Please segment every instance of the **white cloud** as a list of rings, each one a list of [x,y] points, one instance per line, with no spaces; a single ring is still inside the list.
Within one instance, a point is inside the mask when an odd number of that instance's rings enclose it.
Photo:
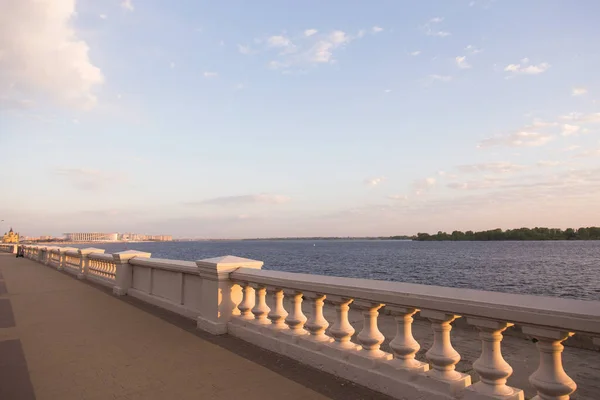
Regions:
[[[319,32],[315,29],[308,29],[304,31],[304,35],[307,37],[309,37]]]
[[[576,112],[571,112],[570,114],[564,115],[560,117],[562,120],[571,121],[581,124],[592,123],[600,123],[600,112],[596,113],[585,114]]]
[[[361,38],[365,36],[367,32],[365,29],[362,29],[358,31],[357,36],[359,38]]]
[[[399,201],[408,200],[408,196],[406,195],[391,195],[387,197],[389,198],[388,199]]]
[[[529,61],[527,58],[523,58],[519,64],[510,64],[505,67],[503,71],[509,72],[513,74],[517,74],[532,75],[540,74],[546,71],[551,67],[549,63],[543,62],[537,65],[528,65]]]
[[[471,66],[466,60],[466,56],[459,56],[455,58],[455,59],[457,66],[462,69],[467,69],[471,68]]]
[[[475,47],[476,46],[470,45],[469,45],[465,47],[465,51],[466,51],[472,54],[477,54],[483,52],[483,50]]]
[[[450,35],[451,35],[451,33],[447,31],[439,30],[437,29],[437,25],[445,19],[441,17],[436,17],[431,19],[421,28],[424,30],[425,34],[429,36],[446,37]]]
[[[190,206],[205,205],[235,206],[241,205],[258,204],[272,204],[270,205],[287,203],[292,199],[289,197],[284,195],[262,194],[254,194],[251,195],[226,196],[208,199],[197,202],[190,202],[185,204]]]
[[[563,149],[564,151],[568,152],[576,150],[582,147],[579,145],[571,145]]]
[[[566,136],[570,136],[575,135],[580,131],[581,127],[576,125],[565,124],[562,126],[562,130],[561,135]]]
[[[385,93],[389,93],[393,91],[390,89],[385,89],[384,91]]]
[[[520,147],[535,147],[544,145],[553,139],[553,136],[549,134],[531,131],[520,131],[507,135],[484,139],[478,144],[477,148],[485,148],[497,146]]]
[[[592,149],[586,150],[575,155],[573,157],[579,158],[594,157],[600,156],[600,148],[595,148],[597,149]]]
[[[131,12],[134,11],[134,7],[132,1],[133,0],[123,0],[121,3],[121,7],[126,10]]]
[[[284,36],[280,35],[274,35],[276,36],[272,36],[267,39],[267,43],[269,47],[278,47],[285,48],[293,46],[293,44],[290,39]]]
[[[441,75],[433,74],[434,75],[429,75],[429,78],[431,82],[435,81],[448,82],[452,80],[452,76],[445,75]]]
[[[510,173],[520,171],[527,167],[520,165],[507,162],[494,162],[492,163],[486,163],[474,164],[460,165],[456,167],[460,172],[465,173],[476,173],[480,172],[495,173]]]
[[[175,62],[170,62],[170,68],[173,69],[174,69],[176,65]]]
[[[93,90],[105,81],[101,70],[90,62],[89,48],[86,42],[79,39],[71,24],[71,18],[75,16],[75,2],[71,0],[4,0],[0,14],[0,47],[2,54],[0,60],[0,89],[8,98],[17,99],[30,98],[40,96],[48,96],[61,102],[83,108],[93,107],[97,101]]]
[[[127,177],[121,172],[109,172],[92,169],[78,168],[58,168],[54,170],[55,174],[63,177],[75,188],[79,190],[94,191],[105,189],[117,183],[121,183],[127,180]]]
[[[326,38],[318,42],[309,50],[308,55],[310,61],[316,63],[329,63],[333,61],[333,50],[350,41],[350,37],[344,32],[339,30],[333,32]]]
[[[435,187],[436,183],[436,179],[432,177],[430,177],[423,179],[414,181],[412,185],[414,192],[416,195],[420,195],[428,191],[434,187]]]
[[[561,165],[564,163],[561,161],[554,161],[542,160],[535,163],[540,167],[552,167]]]
[[[459,190],[479,190],[492,188],[498,185],[498,184],[502,180],[498,179],[488,178],[484,178],[480,180],[471,180],[464,182],[452,182],[447,184],[448,188]]]
[[[375,34],[382,32],[384,29],[378,26],[373,26],[372,28],[372,32]]]
[[[207,78],[213,78],[218,77],[218,73],[217,72],[213,72],[205,71],[203,74],[204,77]]]
[[[415,50],[417,51],[410,52],[409,55],[412,56],[417,56],[421,54],[421,51],[419,50]]]
[[[102,19],[107,19],[107,15],[105,14],[101,14],[98,16]]]
[[[376,177],[374,178],[369,178],[364,181],[365,184],[369,186],[377,186],[384,182],[386,178],[384,177]]]
[[[239,53],[246,55],[252,54],[252,50],[251,50],[250,46],[246,46],[238,44],[238,49]]]
[[[578,96],[586,94],[589,91],[585,88],[581,87],[577,87],[572,89],[572,96]]]

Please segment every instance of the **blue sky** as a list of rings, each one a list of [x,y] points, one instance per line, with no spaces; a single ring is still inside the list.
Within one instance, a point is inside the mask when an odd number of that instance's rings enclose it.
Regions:
[[[58,234],[69,231],[128,231],[172,234],[178,237],[227,237],[409,234],[426,231],[552,226],[558,227],[600,225],[600,92],[599,3],[592,1],[331,1],[238,1],[218,2],[178,1],[6,0],[0,7],[0,110],[1,188],[0,219],[27,235]]]

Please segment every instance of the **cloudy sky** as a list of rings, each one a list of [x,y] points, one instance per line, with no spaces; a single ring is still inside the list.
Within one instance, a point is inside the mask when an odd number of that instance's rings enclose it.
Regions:
[[[214,1],[176,0],[3,0],[0,4],[0,213],[3,232],[11,225],[26,235],[59,234],[70,231],[129,231],[189,237],[245,237],[335,235],[386,235],[459,230],[548,226],[556,227],[600,225],[600,23],[600,3],[594,0],[566,1],[553,0],[359,1]]]

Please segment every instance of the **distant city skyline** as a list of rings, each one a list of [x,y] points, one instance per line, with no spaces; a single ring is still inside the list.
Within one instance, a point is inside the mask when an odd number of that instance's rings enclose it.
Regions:
[[[0,7],[0,206],[1,232],[11,227],[30,236],[60,235],[64,232],[167,232],[175,238],[223,238],[328,236],[379,236],[540,226],[562,228],[600,225],[600,49],[595,44],[600,36],[600,3],[591,0],[572,3],[556,0],[523,2],[486,0],[399,2],[243,2],[197,4],[193,2],[58,0],[5,0]]]

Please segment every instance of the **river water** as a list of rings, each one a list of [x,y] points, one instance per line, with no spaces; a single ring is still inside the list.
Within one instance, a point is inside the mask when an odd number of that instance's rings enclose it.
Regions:
[[[194,261],[200,259],[228,255],[232,255],[265,261],[263,269],[384,280],[525,294],[540,295],[591,300],[600,300],[600,241],[533,241],[511,242],[427,242],[372,240],[281,240],[259,241],[212,241],[97,244],[93,247],[105,248],[107,253],[131,249],[153,253],[151,257]],[[87,244],[74,247],[91,247]]]

